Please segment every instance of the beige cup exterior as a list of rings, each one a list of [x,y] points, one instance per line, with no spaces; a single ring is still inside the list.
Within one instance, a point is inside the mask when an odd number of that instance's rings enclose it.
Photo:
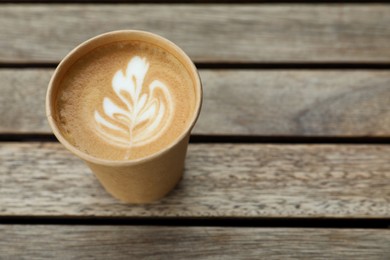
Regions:
[[[58,139],[66,148],[86,162],[86,163],[94,173],[104,188],[114,197],[125,202],[132,203],[147,203],[160,199],[170,192],[176,185],[182,177],[184,169],[184,163],[189,140],[190,132],[194,125],[199,115],[202,101],[202,88],[199,76],[195,66],[189,58],[181,49],[171,42],[161,37],[154,34],[142,31],[126,30],[106,33],[93,38],[83,43],[77,47],[64,58],[55,71],[49,84],[46,99],[46,112],[49,123]],[[166,49],[177,57],[181,61],[188,71],[193,79],[196,90],[197,100],[194,113],[188,128],[177,139],[173,144],[163,150],[144,158],[126,161],[116,161],[100,159],[87,154],[77,149],[64,138],[58,127],[53,114],[58,84],[64,76],[66,72],[79,57],[99,46],[109,43],[123,40],[136,40],[152,42]]]
[[[86,161],[87,164],[95,174],[105,189],[116,198],[126,202],[135,203],[144,203],[154,201],[163,197],[173,189],[182,177],[189,136],[188,135],[173,147],[173,149],[155,158],[151,161],[131,166],[114,167],[93,163]]]

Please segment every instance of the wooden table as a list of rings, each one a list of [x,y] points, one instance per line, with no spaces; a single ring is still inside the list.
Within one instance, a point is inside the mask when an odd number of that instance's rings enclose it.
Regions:
[[[177,259],[200,258],[223,259],[277,259],[281,258],[312,259],[316,256],[322,259],[390,259],[390,30],[390,3],[336,3],[330,4],[262,2],[241,4],[219,3],[142,3],[135,1],[117,4],[79,1],[75,3],[19,3],[0,0],[0,13],[0,259],[71,259],[98,258],[105,259],[134,258]],[[117,29],[142,29],[161,34],[181,46],[197,64],[204,84],[204,107],[192,136],[187,159],[184,180],[168,197],[156,203],[138,206],[122,204],[108,195],[83,163],[63,148],[52,135],[44,114],[45,91],[53,70],[63,56],[79,43],[98,34]]]

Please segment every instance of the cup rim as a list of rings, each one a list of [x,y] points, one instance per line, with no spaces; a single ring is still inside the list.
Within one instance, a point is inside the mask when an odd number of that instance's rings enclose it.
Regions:
[[[140,30],[116,30],[97,35],[83,42],[70,51],[61,61],[55,70],[50,80],[46,94],[46,100],[45,104],[46,108],[46,116],[55,136],[65,148],[85,161],[100,165],[121,167],[122,166],[128,166],[140,164],[154,159],[170,151],[190,133],[196,122],[199,116],[202,104],[203,94],[203,89],[200,77],[196,67],[189,57],[181,48],[171,41],[157,34]],[[193,74],[195,91],[196,91],[199,97],[196,101],[195,105],[195,109],[189,124],[179,136],[170,144],[157,152],[141,158],[128,160],[114,160],[99,158],[82,151],[77,148],[72,144],[63,136],[52,115],[52,104],[54,100],[54,95],[55,83],[57,80],[56,76],[60,72],[76,53],[79,49],[85,47],[102,38],[108,38],[119,34],[137,35],[144,36],[148,38],[153,38],[169,46],[175,50],[180,57],[180,61],[186,63],[191,70],[189,73]],[[107,40],[106,44],[110,42]]]

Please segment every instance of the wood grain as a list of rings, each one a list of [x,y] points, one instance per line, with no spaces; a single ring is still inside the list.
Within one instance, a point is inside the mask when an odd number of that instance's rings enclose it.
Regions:
[[[121,29],[140,29],[154,32],[166,37],[179,45],[197,62],[370,62],[390,62],[390,32],[387,27],[390,22],[390,5],[382,4],[356,4],[352,5],[338,4],[321,4],[317,5],[307,4],[264,4],[260,5],[252,4],[243,5],[239,4],[174,4],[170,5],[156,4],[107,4],[103,5],[89,4],[58,4],[54,5],[40,4],[11,4],[0,6],[0,62],[57,62],[73,48],[90,37],[109,31]]]
[[[187,160],[185,176],[176,189],[166,198],[158,202],[141,206],[123,204],[112,198],[104,191],[88,168],[77,158],[68,152],[58,143],[0,143],[0,216],[61,216],[176,217],[293,217],[390,218],[390,162],[389,158],[390,146],[382,145],[274,145],[248,144],[190,144]]]
[[[307,136],[390,136],[390,71],[349,70],[343,71],[259,70],[200,70],[201,77],[204,85],[204,99],[202,111],[193,133],[203,135],[253,135],[276,136],[282,135]],[[44,105],[45,93],[49,79],[53,71],[49,69],[0,69],[0,78],[2,79],[0,101],[0,133],[51,133],[45,115]]]
[[[54,259],[127,259],[131,258],[154,259],[255,259],[263,258],[270,259],[359,259],[382,260],[387,259],[390,254],[390,230],[334,229],[297,229],[275,228],[231,228],[209,227],[172,227],[150,226],[81,226],[3,225],[0,229],[3,238],[0,242],[0,250],[4,259]]]

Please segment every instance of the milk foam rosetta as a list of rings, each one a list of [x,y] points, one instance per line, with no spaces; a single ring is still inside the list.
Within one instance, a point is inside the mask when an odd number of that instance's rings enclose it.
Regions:
[[[73,145],[82,151],[99,158],[114,160],[138,159],[159,151],[168,146],[178,138],[188,126],[195,109],[195,95],[194,83],[189,73],[178,59],[164,49],[149,43],[137,41],[122,41],[108,44],[97,48],[81,57],[68,70],[59,85],[56,100],[56,108],[55,119],[63,136]]]
[[[94,116],[96,123],[96,132],[114,145],[118,145],[130,148],[136,146],[141,146],[151,142],[160,136],[166,129],[171,120],[174,105],[168,87],[157,79],[153,80],[148,86],[144,86],[144,80],[149,68],[149,64],[146,59],[135,55],[128,64],[125,75],[121,70],[117,71],[112,80],[112,89],[126,107],[124,109],[120,107],[109,98],[105,97],[103,101],[103,108],[104,114],[102,115],[95,109]],[[148,89],[146,93],[141,93],[144,88]],[[107,118],[113,119],[111,123]]]

